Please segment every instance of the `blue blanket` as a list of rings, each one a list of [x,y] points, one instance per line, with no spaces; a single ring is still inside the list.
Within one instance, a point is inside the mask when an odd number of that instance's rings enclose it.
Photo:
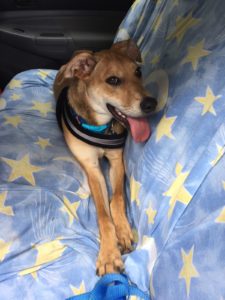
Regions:
[[[137,42],[142,52],[144,81],[147,88],[159,101],[158,112],[149,119],[152,129],[151,138],[144,144],[135,144],[129,136],[125,148],[126,174],[126,192],[128,216],[135,236],[135,251],[123,256],[127,276],[153,299],[172,300],[178,299],[219,300],[225,299],[225,162],[225,26],[225,1],[179,0],[136,0],[117,32],[117,40],[132,38]],[[9,83],[0,98],[0,296],[0,300],[23,299],[38,299],[59,300],[91,290],[98,280],[95,271],[95,262],[99,247],[99,240],[95,209],[84,172],[71,155],[57,126],[52,86],[57,71],[51,70],[30,70],[17,75]],[[105,174],[108,181],[107,166],[103,163]]]

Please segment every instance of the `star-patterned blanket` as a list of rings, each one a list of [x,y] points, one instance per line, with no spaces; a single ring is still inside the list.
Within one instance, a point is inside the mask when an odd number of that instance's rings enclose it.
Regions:
[[[135,248],[133,252],[123,256],[127,276],[153,299],[162,300],[188,299],[209,300],[225,300],[225,155],[225,26],[225,2],[221,0],[216,1],[188,0],[136,0],[117,32],[117,40],[132,38],[139,44],[143,59],[143,74],[145,85],[159,101],[158,112],[150,118],[152,137],[144,144],[135,144],[129,136],[125,147],[127,211],[135,237]],[[95,209],[84,173],[79,165],[73,158],[65,144],[61,131],[57,127],[52,87],[56,70],[30,70],[17,75],[9,83],[0,98],[0,286],[1,300],[22,299],[38,299],[59,300],[91,290],[99,278],[95,274],[95,263],[99,245],[99,237]],[[103,168],[108,183],[108,165],[103,161]]]

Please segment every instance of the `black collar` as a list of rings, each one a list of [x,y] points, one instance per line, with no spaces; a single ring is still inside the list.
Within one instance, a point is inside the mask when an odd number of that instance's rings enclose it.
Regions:
[[[104,148],[112,148],[110,149],[120,148],[124,146],[127,134],[126,130],[120,134],[113,133],[112,130],[108,130],[107,129],[108,133],[98,133],[94,132],[82,127],[78,120],[74,116],[75,114],[72,108],[69,104],[68,98],[67,96],[68,88],[64,88],[61,93],[57,101],[56,112],[57,119],[59,126],[62,131],[62,118],[69,131],[77,138],[88,144],[99,147]]]

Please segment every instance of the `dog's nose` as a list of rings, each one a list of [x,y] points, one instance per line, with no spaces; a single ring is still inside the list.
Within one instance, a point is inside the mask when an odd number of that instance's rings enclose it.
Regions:
[[[140,105],[141,109],[144,113],[148,113],[152,112],[156,109],[157,103],[156,99],[152,97],[144,97],[141,102]]]

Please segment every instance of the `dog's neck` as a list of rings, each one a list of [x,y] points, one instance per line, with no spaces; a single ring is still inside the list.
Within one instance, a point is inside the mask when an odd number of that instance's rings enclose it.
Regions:
[[[103,114],[99,113],[90,105],[91,99],[89,99],[86,89],[84,85],[81,81],[75,81],[69,88],[68,93],[69,103],[79,116],[83,118],[88,124],[95,125],[102,125],[107,123],[111,121],[112,117],[108,114]]]

